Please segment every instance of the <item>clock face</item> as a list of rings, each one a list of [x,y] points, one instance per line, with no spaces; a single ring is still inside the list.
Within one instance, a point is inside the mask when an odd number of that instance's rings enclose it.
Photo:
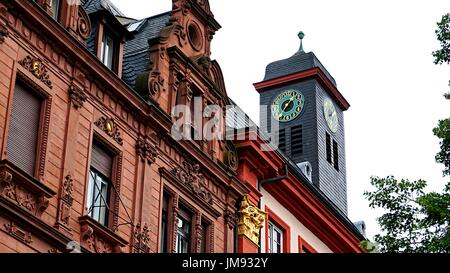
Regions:
[[[335,106],[331,100],[332,99],[326,98],[324,101],[323,105],[324,115],[328,126],[330,130],[334,133],[336,133],[339,125],[337,113]]]
[[[283,123],[289,122],[299,117],[303,110],[305,105],[305,100],[304,95],[300,92],[296,90],[287,90],[282,93],[275,98],[272,104],[272,115],[274,119],[280,122],[285,122]]]

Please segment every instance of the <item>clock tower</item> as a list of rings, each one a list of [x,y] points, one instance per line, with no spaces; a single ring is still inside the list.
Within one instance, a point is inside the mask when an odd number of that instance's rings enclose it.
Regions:
[[[347,215],[347,193],[345,155],[344,113],[350,106],[338,89],[334,79],[317,58],[313,52],[306,53],[303,49],[303,42],[304,34],[300,31],[300,49],[290,58],[274,62],[267,66],[264,80],[254,86],[260,94],[260,102],[261,108],[260,117],[261,129],[273,136],[278,136],[278,149],[290,158],[305,174],[343,213]],[[272,128],[274,123],[280,125]]]

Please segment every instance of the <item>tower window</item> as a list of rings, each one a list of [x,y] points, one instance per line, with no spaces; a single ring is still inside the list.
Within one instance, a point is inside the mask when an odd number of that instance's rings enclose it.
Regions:
[[[286,134],[285,129],[282,129],[278,131],[279,148],[279,150],[285,153],[286,151]]]
[[[330,134],[326,133],[326,154],[327,160],[338,172],[339,170],[339,151],[338,144],[335,140],[331,138]]]
[[[332,163],[332,154],[331,141],[331,137],[327,132],[326,135],[326,154],[327,160],[331,165]]]
[[[302,125],[294,127],[292,127],[291,132],[291,154],[294,155],[299,155],[303,154],[303,140],[302,129]]]
[[[338,146],[337,142],[333,140],[333,155],[334,167],[338,172],[339,170],[339,155]]]

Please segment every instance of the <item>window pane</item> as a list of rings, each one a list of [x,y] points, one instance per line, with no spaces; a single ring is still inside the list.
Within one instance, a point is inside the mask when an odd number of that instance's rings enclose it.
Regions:
[[[114,40],[109,36],[105,34],[102,43],[101,56],[101,60],[108,68],[112,70],[113,69],[114,57]]]
[[[268,229],[269,253],[282,253],[282,249],[283,241],[282,243],[283,238],[283,234],[282,230],[281,230],[272,223],[270,221],[269,224]]]
[[[95,169],[91,169],[90,174],[89,186],[88,191],[88,201],[90,216],[101,224],[106,225],[108,224],[109,204],[110,186],[110,182],[105,178],[100,175]]]
[[[51,3],[50,3],[52,11],[52,17],[56,20],[58,20],[59,14],[60,0],[51,0]]]
[[[189,253],[190,245],[190,241],[191,235],[190,230],[191,226],[189,221],[180,216],[178,218],[178,226],[177,233],[176,248],[178,253]],[[180,214],[185,214],[184,212],[180,212]]]

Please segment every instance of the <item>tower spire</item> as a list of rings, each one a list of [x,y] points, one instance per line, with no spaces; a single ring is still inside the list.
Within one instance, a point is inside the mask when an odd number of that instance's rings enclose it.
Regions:
[[[303,31],[300,31],[298,34],[298,36],[300,40],[300,47],[298,53],[305,53],[303,46],[303,40],[305,36],[305,35]]]

